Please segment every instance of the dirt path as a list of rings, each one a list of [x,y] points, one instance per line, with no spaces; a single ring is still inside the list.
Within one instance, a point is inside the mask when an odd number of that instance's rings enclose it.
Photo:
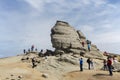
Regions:
[[[92,70],[85,70],[82,72],[78,71],[74,71],[70,72],[65,75],[64,74],[64,79],[62,80],[120,80],[120,73],[115,72],[114,71],[113,76],[109,76],[108,73],[108,71]]]
[[[79,65],[72,65],[69,63],[61,62],[63,63],[56,64],[58,63],[54,61],[54,57],[51,64],[50,63],[50,66],[48,62],[44,63],[41,64],[37,67],[33,69],[31,65],[31,63],[22,62],[20,61],[21,57],[19,55],[18,57],[14,57],[8,58],[0,59],[0,80],[115,80],[120,80],[120,73],[115,72],[114,71],[113,76],[109,76],[107,71],[96,70],[100,65],[95,67],[97,68],[94,70],[86,70],[87,68],[82,72],[79,71]],[[43,74],[47,74],[48,77],[46,78],[42,77]],[[23,77],[20,79],[19,78],[19,77]],[[51,58],[50,59],[51,61]],[[87,67],[87,64],[86,65]]]

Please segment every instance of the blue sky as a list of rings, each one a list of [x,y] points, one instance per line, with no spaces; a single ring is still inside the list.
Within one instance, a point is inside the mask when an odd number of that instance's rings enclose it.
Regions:
[[[21,54],[24,48],[27,49],[33,44],[39,49],[37,50],[44,49],[52,49],[50,34],[51,29],[54,25],[57,19],[58,20],[62,20],[67,22],[71,25],[77,30],[81,30],[85,35],[86,37],[92,41],[92,43],[96,44],[98,48],[102,51],[106,51],[115,53],[120,54],[120,36],[119,38],[120,30],[120,26],[119,28],[120,20],[120,9],[119,11],[120,5],[120,1],[118,0],[0,0],[0,51],[0,57],[4,57],[11,56],[19,54]]]

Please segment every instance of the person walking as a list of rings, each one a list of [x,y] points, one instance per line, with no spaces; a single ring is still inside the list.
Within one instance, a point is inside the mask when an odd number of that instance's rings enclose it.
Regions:
[[[83,58],[81,58],[79,59],[80,65],[80,71],[83,71]]]
[[[113,75],[112,70],[112,62],[110,57],[108,57],[107,63],[109,74],[111,77]]]

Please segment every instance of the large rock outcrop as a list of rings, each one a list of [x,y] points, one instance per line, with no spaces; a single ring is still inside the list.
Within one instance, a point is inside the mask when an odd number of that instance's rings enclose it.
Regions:
[[[57,21],[57,22],[54,27],[53,27],[51,31],[52,31],[51,37],[52,39],[53,47],[57,48],[58,49],[63,49],[72,48],[70,47],[75,48],[80,48],[81,46],[79,36],[74,28],[69,25],[69,24],[65,22]]]
[[[68,53],[83,54],[90,54],[85,56],[91,57],[93,54],[96,58],[100,57],[101,59],[102,55],[101,52],[97,49],[96,45],[92,44],[91,45],[91,52],[88,51],[86,42],[86,38],[83,33],[79,30],[76,30],[70,25],[66,22],[62,21],[57,21],[55,25],[51,30],[51,39],[52,45],[55,49],[55,52],[56,54],[61,53]],[[84,42],[85,44],[84,48],[81,43]]]

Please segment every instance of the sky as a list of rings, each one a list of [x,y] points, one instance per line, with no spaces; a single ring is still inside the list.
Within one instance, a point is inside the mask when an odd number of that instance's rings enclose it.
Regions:
[[[120,35],[119,37],[120,31],[120,25],[119,27],[120,21],[120,0],[0,0],[0,57],[5,57],[17,55],[23,53],[23,49],[24,49],[28,50],[31,46],[33,44],[39,49],[37,50],[46,49],[53,49],[52,47],[50,35],[51,31],[52,26],[53,27],[57,20],[59,20],[67,22],[77,30],[81,30],[83,32],[87,39],[91,40],[93,44],[96,44],[98,48],[102,51],[105,51],[113,53],[120,54]]]

